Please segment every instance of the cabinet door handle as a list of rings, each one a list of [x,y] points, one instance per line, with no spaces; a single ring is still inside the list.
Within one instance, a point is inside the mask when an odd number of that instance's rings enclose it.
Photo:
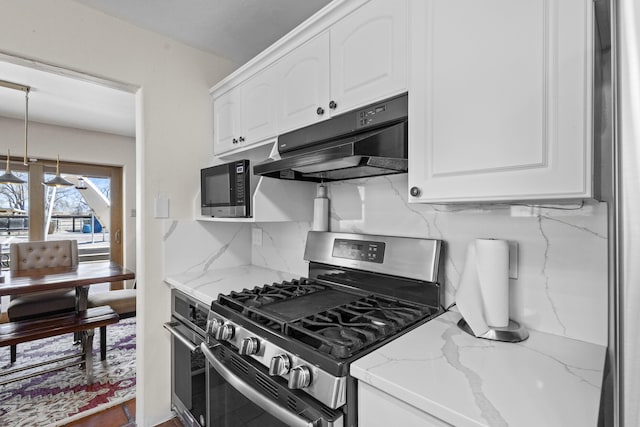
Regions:
[[[421,191],[419,187],[413,186],[410,190],[410,195],[414,197],[418,197],[421,193]]]
[[[335,109],[337,108],[337,104],[334,100],[330,101],[329,106],[330,109]]]
[[[317,115],[323,115],[324,113],[324,109],[322,107],[318,107],[316,111]]]

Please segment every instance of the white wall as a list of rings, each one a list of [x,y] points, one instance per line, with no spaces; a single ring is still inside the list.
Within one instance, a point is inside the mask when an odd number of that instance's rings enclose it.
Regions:
[[[136,187],[135,178],[135,139],[123,136],[31,122],[29,126],[28,149],[30,158],[55,161],[56,155],[60,154],[60,160],[112,166],[118,166],[123,168],[124,208],[124,234],[125,238],[124,247],[125,267],[135,270],[136,260],[136,254],[135,250],[136,238],[135,217],[131,217],[131,210],[135,208],[135,191]],[[24,121],[0,117],[0,131],[3,136],[3,150],[8,147],[14,156],[21,157],[24,153]]]
[[[161,220],[153,218],[153,198],[159,195],[170,199],[170,214],[172,218],[191,217],[200,168],[211,162],[210,154],[212,121],[208,89],[233,69],[230,62],[133,26],[69,0],[46,1],[38,0],[0,0],[0,52],[19,56],[116,81],[139,86],[137,97],[138,119],[136,142],[137,182],[137,261],[136,270],[138,289],[138,378],[137,423],[141,426],[156,425],[170,416],[170,352],[169,337],[160,325],[169,318],[169,289],[163,284],[162,247],[163,228]]]

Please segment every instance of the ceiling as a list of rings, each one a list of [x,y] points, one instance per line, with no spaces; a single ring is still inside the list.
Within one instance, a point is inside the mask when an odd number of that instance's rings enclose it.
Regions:
[[[147,0],[75,0],[75,1],[131,23],[135,25],[167,36],[183,43],[228,59],[238,65],[242,65],[330,2],[330,0]]]
[[[228,59],[240,66],[270,45],[331,1],[328,0],[88,0],[75,1],[145,29],[162,34],[183,43]],[[29,121],[51,124],[127,136],[135,136],[135,98],[132,92],[113,88],[104,84],[96,83],[95,79],[80,78],[72,73],[43,66],[34,69],[31,64],[12,61],[0,56],[0,79],[31,87],[29,98]],[[0,87],[0,116],[24,119],[25,99],[23,92]]]
[[[135,136],[135,97],[133,93],[112,88],[53,71],[47,71],[0,60],[0,80],[7,81],[30,87],[29,96],[29,122],[37,122],[75,128],[127,136]],[[0,116],[24,120],[25,110],[25,95],[23,91],[0,87]]]

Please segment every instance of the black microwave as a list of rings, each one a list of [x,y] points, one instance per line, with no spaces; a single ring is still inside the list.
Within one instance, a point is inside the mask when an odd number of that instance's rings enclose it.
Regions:
[[[201,170],[201,214],[204,216],[219,217],[250,217],[250,172],[248,160],[240,160],[232,162],[214,166],[207,168]]]

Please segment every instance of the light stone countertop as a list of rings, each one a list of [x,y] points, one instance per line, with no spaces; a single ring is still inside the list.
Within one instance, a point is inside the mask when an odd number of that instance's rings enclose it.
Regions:
[[[266,284],[278,283],[300,277],[296,274],[273,270],[253,265],[243,266],[214,270],[181,273],[165,277],[164,281],[171,286],[187,294],[208,305],[217,298],[218,294],[227,294],[233,291],[239,291],[245,288],[249,289]]]
[[[596,426],[597,423],[606,347],[531,330],[528,340],[518,343],[504,343],[475,338],[460,330],[456,325],[461,316],[455,312],[447,312],[351,364],[351,374],[358,379],[429,414],[455,426]]]
[[[452,310],[411,331],[353,363],[350,368],[352,376],[414,407],[455,426],[534,426],[539,427],[596,426],[598,413],[606,347],[532,330],[528,339],[520,343],[504,343],[475,338],[460,330],[456,325],[461,316]],[[165,282],[208,305],[220,294],[300,277],[294,274],[251,265],[201,272],[180,273],[165,278]]]

